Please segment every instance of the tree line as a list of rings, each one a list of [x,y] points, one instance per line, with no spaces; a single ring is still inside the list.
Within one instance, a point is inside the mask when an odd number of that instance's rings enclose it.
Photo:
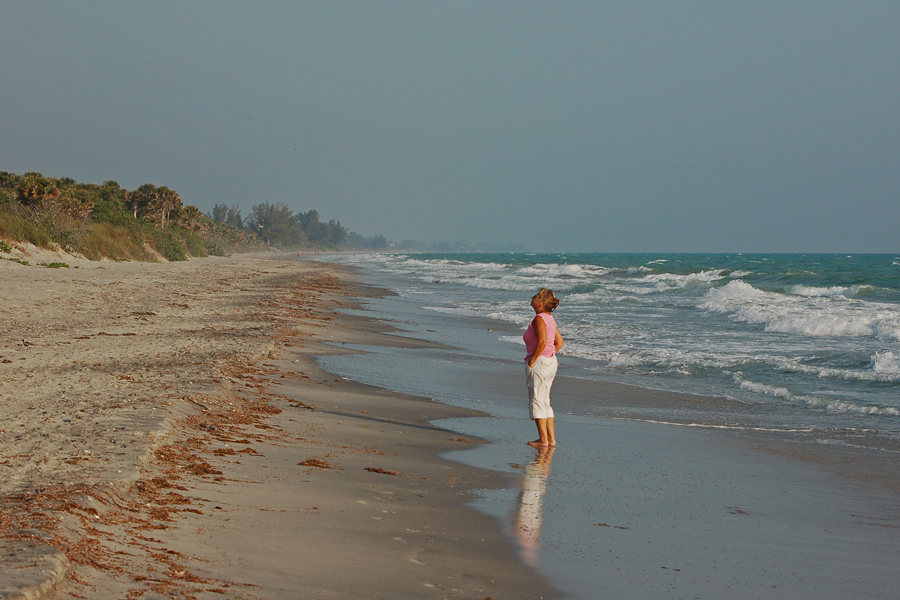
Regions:
[[[153,260],[161,256],[169,260],[183,260],[190,256],[220,255],[236,251],[268,247],[281,250],[310,249],[373,248],[377,245],[389,246],[383,236],[363,237],[350,231],[334,218],[324,223],[316,210],[296,213],[285,204],[265,202],[255,205],[247,217],[243,219],[239,207],[216,204],[210,214],[205,215],[197,207],[184,204],[176,190],[148,183],[127,191],[115,181],[106,181],[101,184],[79,183],[70,178],[52,178],[33,171],[20,175],[2,171],[0,175],[0,236],[13,241],[29,242],[44,248],[60,247],[68,251],[81,253],[92,259],[107,258],[118,260]]]
[[[337,220],[321,221],[318,211],[314,209],[304,212],[295,213],[284,203],[273,204],[266,202],[253,206],[251,213],[244,219],[241,210],[237,205],[216,204],[208,216],[215,221],[233,226],[255,234],[267,244],[282,248],[320,248],[343,249],[384,250],[393,246],[389,240],[382,235],[366,236],[350,231]]]
[[[240,207],[216,204],[209,216],[212,220],[244,230],[256,236],[269,246],[274,246],[280,249],[307,248],[324,248],[337,249],[346,246],[351,234],[339,221],[332,219],[327,222],[321,221],[318,211],[314,209],[304,212],[296,213],[285,204],[264,202],[253,206],[251,213],[243,219]]]

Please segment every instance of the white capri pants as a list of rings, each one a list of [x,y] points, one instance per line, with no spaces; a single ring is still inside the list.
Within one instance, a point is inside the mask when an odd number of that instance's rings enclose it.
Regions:
[[[558,368],[558,362],[556,356],[548,357],[542,355],[538,357],[533,367],[528,367],[526,362],[526,383],[530,404],[529,409],[530,419],[541,419],[554,418],[554,413],[550,403],[550,390]]]

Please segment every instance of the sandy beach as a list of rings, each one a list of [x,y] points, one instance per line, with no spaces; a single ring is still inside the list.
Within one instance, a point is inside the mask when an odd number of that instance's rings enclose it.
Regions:
[[[427,347],[434,344],[380,334],[389,326],[338,312],[355,307],[355,297],[380,293],[359,285],[345,269],[268,255],[204,259],[162,264],[68,261],[72,269],[53,269],[8,263],[0,265],[2,310],[0,336],[0,598],[551,598],[558,592],[520,561],[499,520],[468,507],[472,490],[511,486],[510,476],[441,459],[442,452],[480,446],[480,440],[429,425],[434,419],[470,416],[479,413],[344,380],[319,369],[313,356],[342,351],[343,343]]]
[[[428,310],[419,302],[367,284],[349,267],[268,254],[161,264],[68,261],[72,269],[50,269],[2,261],[0,338],[0,598],[575,598],[892,598],[898,579],[896,465],[885,453],[810,444],[802,438],[652,421],[658,410],[729,411],[728,401],[561,375],[555,389],[560,446],[550,453],[524,445],[535,433],[521,405],[521,357],[503,338],[517,333],[516,327]]]

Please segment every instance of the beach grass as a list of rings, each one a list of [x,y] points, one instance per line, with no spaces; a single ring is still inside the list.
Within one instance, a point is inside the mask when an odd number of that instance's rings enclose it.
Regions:
[[[31,220],[14,212],[0,210],[0,236],[12,240],[16,240],[30,243],[40,248],[50,249],[53,245],[49,232]]]

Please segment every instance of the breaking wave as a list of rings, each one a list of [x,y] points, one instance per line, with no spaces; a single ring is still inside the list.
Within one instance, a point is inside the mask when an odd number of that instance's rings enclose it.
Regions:
[[[892,304],[868,302],[850,299],[840,294],[800,296],[763,291],[741,280],[735,280],[721,287],[709,290],[700,302],[699,307],[708,311],[727,315],[735,321],[764,325],[764,331],[815,336],[865,336],[894,341],[900,340],[900,307]]]

